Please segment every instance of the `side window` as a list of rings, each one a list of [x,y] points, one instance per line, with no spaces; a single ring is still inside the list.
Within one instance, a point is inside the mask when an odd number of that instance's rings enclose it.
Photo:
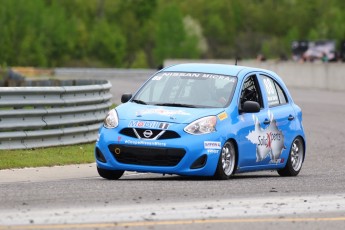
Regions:
[[[276,106],[281,104],[285,104],[287,103],[287,99],[285,94],[283,90],[278,83],[268,76],[260,75],[261,78],[264,85],[265,91],[266,91],[267,99],[270,108],[271,107]]]
[[[259,103],[261,108],[263,107],[262,99],[260,91],[256,77],[256,75],[251,75],[253,76],[250,76],[244,81],[241,92],[240,101],[240,106],[242,107],[244,102],[247,101],[254,101]]]
[[[286,104],[288,101],[286,95],[283,90],[279,84],[275,82],[275,86],[277,90],[280,104]]]

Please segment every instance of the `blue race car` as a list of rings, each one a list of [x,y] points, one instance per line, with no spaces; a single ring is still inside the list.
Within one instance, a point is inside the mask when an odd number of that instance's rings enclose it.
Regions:
[[[196,176],[211,176],[218,179],[228,179],[235,173],[263,170],[277,170],[280,176],[296,176],[300,171],[305,157],[306,143],[302,122],[302,111],[294,102],[285,85],[279,76],[273,72],[267,70],[241,66],[214,64],[180,64],[163,69],[152,76],[134,95],[124,94],[121,99],[123,104],[109,111],[102,126],[99,131],[99,138],[95,147],[95,155],[99,176],[108,179],[119,179],[125,171],[150,172],[154,173]]]

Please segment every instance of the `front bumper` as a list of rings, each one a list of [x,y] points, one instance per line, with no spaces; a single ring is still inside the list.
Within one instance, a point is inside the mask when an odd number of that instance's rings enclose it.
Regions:
[[[169,174],[207,176],[212,176],[215,172],[221,150],[219,146],[223,145],[224,141],[215,133],[195,136],[185,133],[181,133],[181,137],[177,138],[162,140],[158,140],[138,139],[122,135],[115,129],[105,129],[103,128],[100,133],[100,137],[96,144],[95,149],[96,162],[98,167],[110,170],[120,170]],[[217,147],[210,147],[204,143],[218,143]]]

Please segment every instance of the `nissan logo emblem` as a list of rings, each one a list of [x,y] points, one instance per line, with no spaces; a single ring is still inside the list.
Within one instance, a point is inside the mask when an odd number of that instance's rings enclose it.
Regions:
[[[152,136],[153,132],[150,130],[145,130],[143,133],[144,137],[146,138],[150,138]]]

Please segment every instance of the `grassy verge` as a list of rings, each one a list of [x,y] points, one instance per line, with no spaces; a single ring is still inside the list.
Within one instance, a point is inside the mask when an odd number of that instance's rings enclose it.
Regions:
[[[75,164],[90,163],[95,161],[94,156],[94,143],[89,143],[87,144],[81,144],[69,146],[62,146],[56,147],[42,148],[27,150],[0,150],[0,170],[3,169],[17,168],[32,167],[49,166],[60,165]]]

